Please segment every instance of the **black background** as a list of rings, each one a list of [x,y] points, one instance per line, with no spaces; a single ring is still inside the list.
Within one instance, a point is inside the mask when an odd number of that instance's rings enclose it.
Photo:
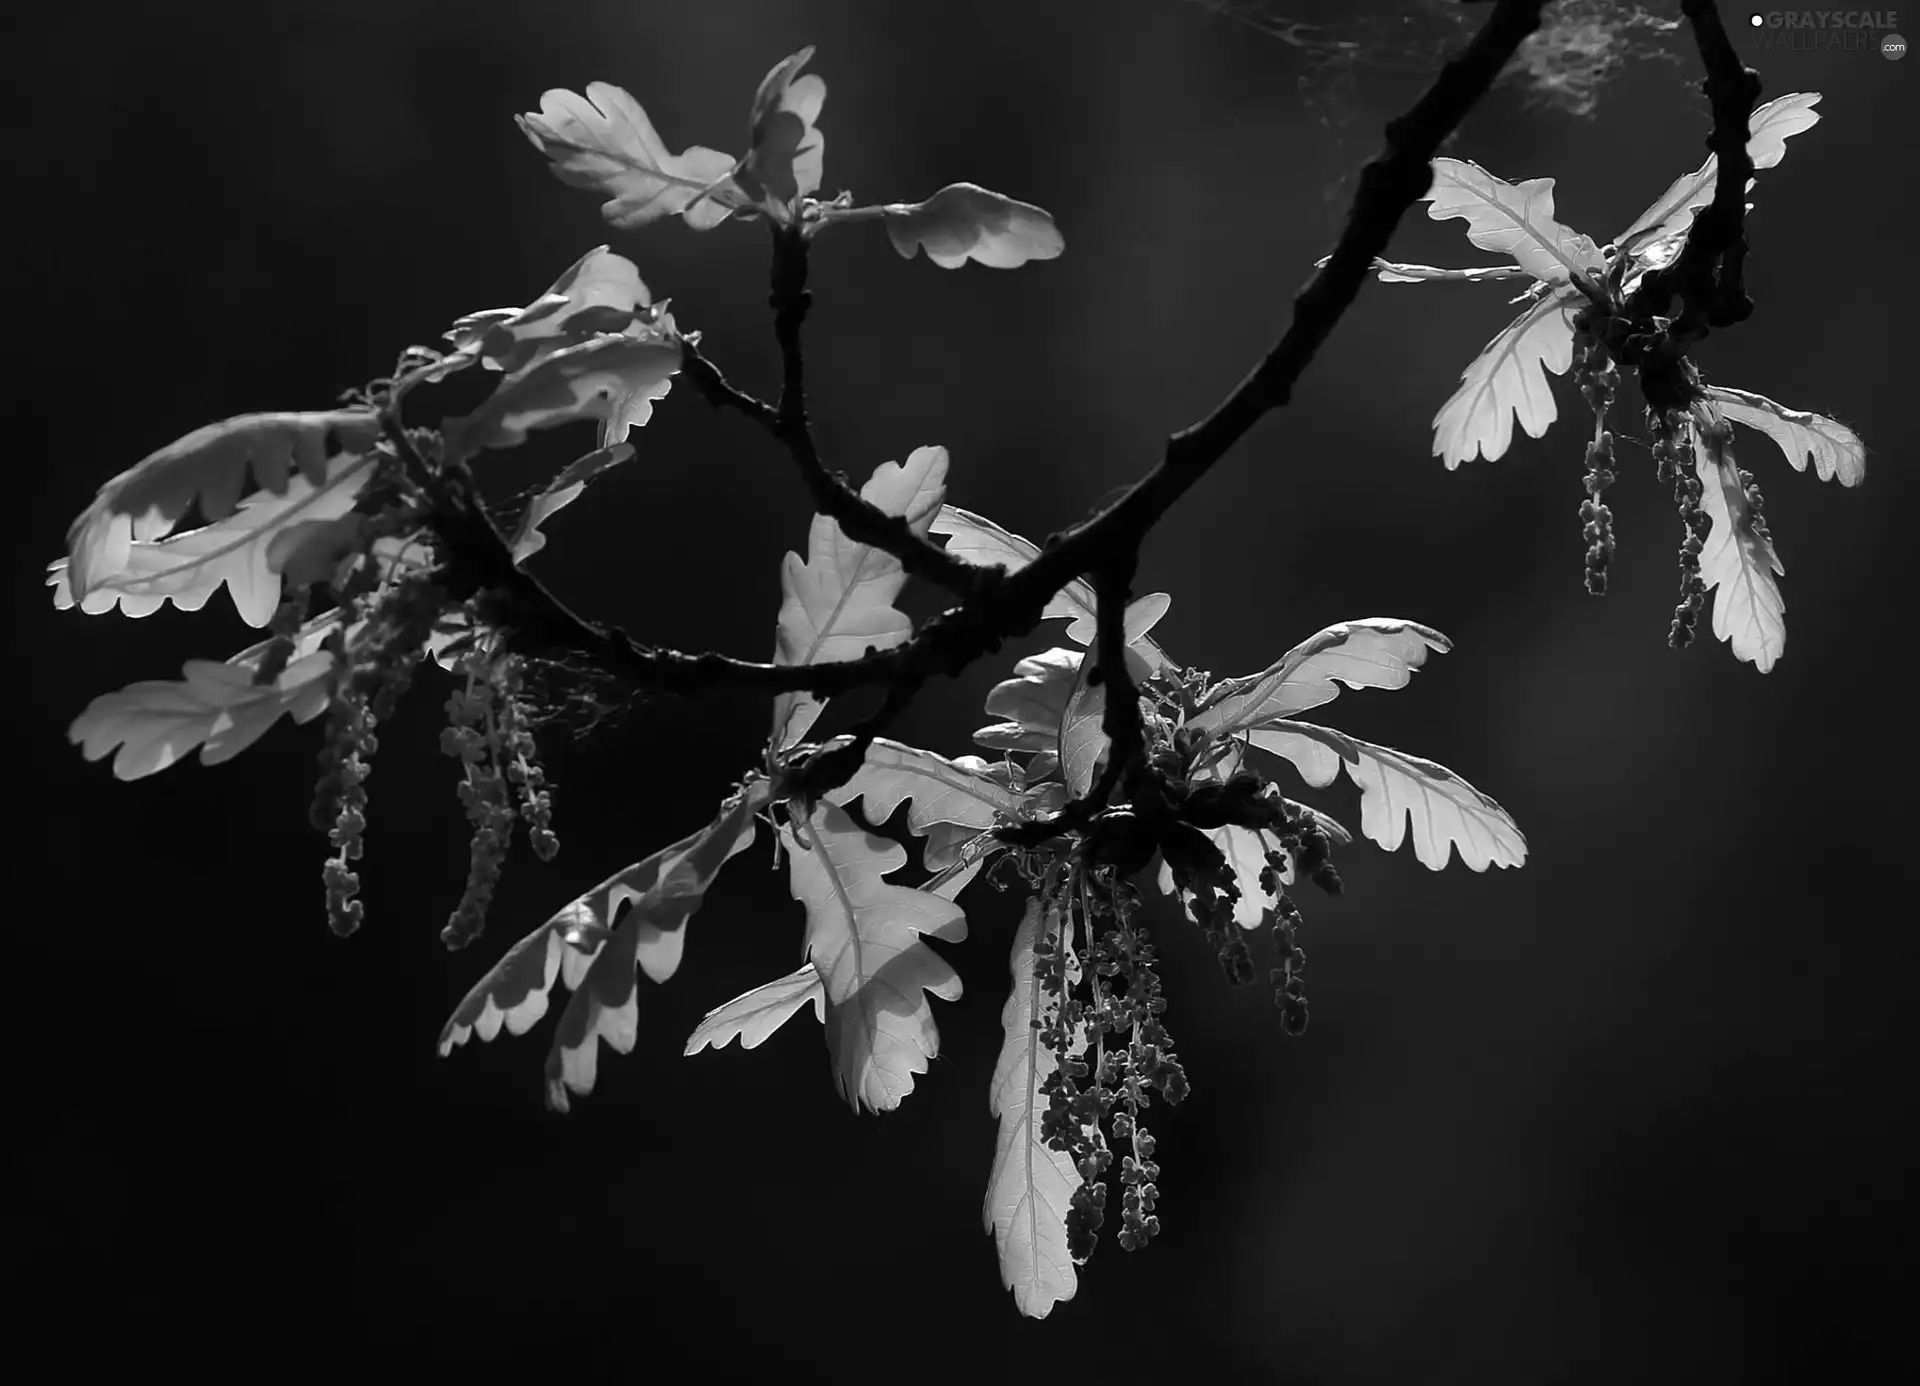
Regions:
[[[700,823],[760,748],[765,705],[744,696],[656,702],[587,743],[549,746],[563,852],[551,867],[515,853],[480,945],[449,958],[435,936],[458,896],[467,847],[450,764],[436,754],[437,675],[382,734],[363,869],[369,924],[344,943],[323,922],[320,841],[305,826],[316,730],[281,727],[234,763],[118,784],[63,741],[89,697],[251,643],[223,596],[198,616],[54,613],[40,583],[68,522],[105,478],[201,422],[252,409],[319,409],[466,310],[528,301],[586,248],[611,239],[738,380],[771,388],[761,231],[604,230],[590,195],[560,186],[509,122],[548,86],[627,85],[673,142],[737,148],[760,74],[808,41],[827,80],[827,186],[898,201],[964,178],[1049,206],[1068,238],[1063,259],[1009,273],[900,261],[870,224],[820,241],[808,348],[822,446],[856,477],[927,442],[952,449],[950,499],[1039,538],[1150,465],[1161,435],[1206,411],[1278,330],[1385,119],[1418,92],[1418,74],[1378,73],[1326,111],[1304,51],[1186,3],[357,3],[45,8],[14,41],[9,446],[15,518],[8,1035],[13,1120],[6,1240],[18,1345],[55,1345],[70,1368],[462,1378],[522,1369],[1046,1380],[1133,1369],[1207,1380],[1819,1380],[1911,1351],[1913,827],[1910,190],[1916,68],[1861,52],[1784,52],[1761,61],[1768,92],[1823,90],[1823,119],[1759,185],[1748,276],[1759,312],[1703,351],[1713,378],[1848,419],[1874,449],[1862,491],[1792,473],[1761,439],[1745,442],[1788,573],[1789,651],[1765,677],[1715,643],[1665,648],[1679,526],[1642,450],[1624,442],[1614,593],[1581,592],[1577,400],[1549,436],[1451,474],[1429,455],[1429,419],[1504,314],[1498,286],[1369,286],[1284,413],[1267,422],[1155,532],[1139,586],[1175,595],[1159,637],[1185,661],[1244,673],[1335,619],[1381,613],[1434,623],[1456,641],[1402,693],[1346,693],[1327,720],[1455,767],[1511,809],[1532,843],[1521,872],[1433,872],[1364,843],[1346,853],[1347,898],[1307,901],[1313,1029],[1288,1042],[1262,989],[1229,994],[1194,930],[1160,910],[1173,1027],[1196,1091],[1159,1125],[1165,1236],[1139,1257],[1105,1243],[1072,1300],[1039,1325],[1016,1318],[979,1222],[1013,901],[976,886],[940,1056],[900,1112],[856,1119],[835,1101],[815,1026],[798,1020],[753,1053],[679,1054],[704,1010],[795,965],[801,918],[761,839],[709,896],[672,984],[646,990],[638,1044],[565,1119],[539,1100],[546,1031],[434,1057],[439,1022],[492,958],[575,893]],[[783,552],[806,538],[805,494],[769,441],[680,388],[636,441],[640,455],[557,521],[539,567],[570,601],[659,642],[765,657]],[[1689,64],[1636,62],[1585,121],[1496,93],[1454,149],[1508,178],[1557,174],[1560,217],[1604,240],[1700,156],[1705,123]],[[926,690],[897,734],[957,755],[1004,663]],[[484,460],[506,496],[590,445],[580,428]],[[1394,246],[1401,258],[1473,264],[1459,226],[1410,219]],[[1322,801],[1356,823],[1350,787]]]

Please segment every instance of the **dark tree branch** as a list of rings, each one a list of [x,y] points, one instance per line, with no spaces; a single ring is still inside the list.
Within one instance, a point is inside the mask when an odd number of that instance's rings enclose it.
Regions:
[[[808,243],[797,226],[775,229],[768,302],[774,313],[774,332],[782,357],[782,387],[777,407],[732,385],[720,370],[691,343],[683,346],[683,372],[713,407],[735,409],[765,429],[786,447],[818,511],[836,520],[850,539],[879,548],[899,559],[909,573],[927,578],[964,598],[995,581],[992,571],[964,563],[914,531],[905,517],[891,515],[862,498],[841,474],[830,472],[819,455],[806,412],[801,331],[812,301],[807,287]]]
[[[696,387],[712,407],[733,409],[778,436],[778,410],[762,399],[731,384],[717,366],[700,352],[696,343],[684,340],[682,374]]]
[[[849,661],[803,666],[778,666],[648,647],[575,616],[532,577],[516,569],[497,531],[478,506],[479,527],[452,505],[444,538],[457,550],[474,545],[468,592],[491,587],[492,618],[510,629],[512,646],[524,653],[560,658],[584,657],[641,686],[683,693],[724,686],[771,693],[804,689],[826,697],[879,683],[901,690],[881,711],[888,717],[914,688],[932,675],[951,675],[1037,625],[1047,601],[1069,581],[1088,573],[1103,591],[1099,621],[1106,632],[1120,621],[1140,542],[1155,522],[1265,414],[1288,403],[1295,383],[1355,297],[1405,211],[1429,189],[1431,160],[1525,38],[1537,29],[1543,0],[1499,0],[1484,26],[1409,113],[1387,126],[1387,150],[1367,166],[1340,242],[1329,260],[1295,299],[1293,321],[1266,357],[1206,419],[1167,440],[1161,462],[1111,506],[1053,540],[1034,562],[1012,574],[967,565],[862,499],[821,463],[806,423],[800,329],[808,307],[805,240],[794,231],[776,232],[770,299],[783,358],[783,388],[777,408],[735,389],[698,351],[689,348],[687,374],[713,404],[738,409],[773,430],[787,446],[820,510],[836,519],[850,537],[896,555],[909,572],[927,576],[964,595],[962,604],[925,623],[907,644]],[[1127,689],[1124,633],[1103,641],[1117,672],[1109,673],[1108,730],[1122,766],[1127,742],[1139,738],[1135,700],[1111,695]]]
[[[1387,150],[1367,165],[1341,237],[1332,256],[1295,299],[1293,320],[1267,356],[1205,420],[1167,439],[1161,463],[1105,511],[1053,540],[1040,558],[1011,577],[1000,599],[1011,613],[1037,612],[1057,588],[1083,573],[1096,571],[1113,555],[1137,546],[1149,528],[1267,412],[1288,403],[1295,383],[1368,278],[1373,260],[1385,249],[1402,215],[1431,185],[1430,161],[1525,39],[1538,28],[1543,0],[1501,0],[1463,54],[1449,62],[1413,109],[1386,127]]]
[[[898,558],[908,573],[925,577],[964,598],[991,580],[987,570],[965,563],[914,531],[906,517],[889,514],[862,498],[841,473],[830,472],[820,458],[806,411],[801,330],[812,301],[807,287],[809,243],[797,224],[774,230],[769,303],[774,312],[774,332],[783,359],[782,388],[773,419],[773,433],[784,443],[819,512],[831,516],[854,541],[872,545]]]
[[[818,666],[783,666],[744,661],[713,653],[692,654],[637,643],[617,628],[598,625],[576,614],[535,576],[517,566],[507,543],[479,497],[464,466],[433,468],[421,455],[390,407],[379,412],[382,430],[411,480],[427,494],[431,524],[445,566],[439,580],[452,601],[478,600],[482,619],[502,629],[515,652],[547,658],[583,659],[638,686],[685,694],[726,686],[772,694],[805,690],[826,696],[913,677],[916,685],[934,668],[930,663],[915,677],[904,649]]]
[[[1107,767],[1087,798],[1094,808],[1105,804],[1144,749],[1144,735],[1137,694],[1127,666],[1127,647],[1124,616],[1131,594],[1131,582],[1138,562],[1135,548],[1101,569],[1096,579],[1096,636],[1099,662],[1089,681],[1097,680],[1104,687],[1102,729],[1109,742]]]
[[[809,807],[821,797],[849,781],[861,769],[873,741],[911,701],[924,682],[924,674],[908,672],[889,683],[881,706],[856,726],[849,735],[822,748],[794,767],[785,784],[777,787],[788,796],[797,796]]]
[[[1713,126],[1708,143],[1719,164],[1714,199],[1696,221],[1676,265],[1677,280],[1689,297],[1688,315],[1702,311],[1708,327],[1725,327],[1747,319],[1753,307],[1743,288],[1745,248],[1744,217],[1748,184],[1755,172],[1746,146],[1750,137],[1750,116],[1763,89],[1757,72],[1743,66],[1733,48],[1713,0],[1684,0],[1683,11],[1691,24],[1706,75],[1701,83],[1712,110]]]
[[[807,287],[809,271],[809,245],[797,220],[790,227],[773,227],[773,248],[769,279],[769,307],[774,311],[774,333],[782,358],[782,382],[777,413],[780,426],[789,437],[789,447],[804,447],[811,454],[812,445],[806,412],[801,331],[811,305],[811,294]],[[796,459],[813,490],[818,485],[814,474],[827,475],[816,454],[811,456],[811,467],[796,453]]]
[[[1734,325],[1750,316],[1753,304],[1744,292],[1743,271],[1746,248],[1744,218],[1748,183],[1755,172],[1746,146],[1750,137],[1749,118],[1762,91],[1759,75],[1741,63],[1712,0],[1683,0],[1683,11],[1690,23],[1706,74],[1700,85],[1711,106],[1713,127],[1706,143],[1718,162],[1713,200],[1694,220],[1682,251],[1670,266],[1646,276],[1623,312],[1637,322],[1664,314],[1677,294],[1683,301],[1683,312],[1664,335],[1682,345],[1705,336],[1710,329]]]

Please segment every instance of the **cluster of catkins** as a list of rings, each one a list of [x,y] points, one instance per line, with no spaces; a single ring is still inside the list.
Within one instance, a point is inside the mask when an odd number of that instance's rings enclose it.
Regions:
[[[1081,1178],[1066,1219],[1070,1252],[1077,1263],[1090,1257],[1107,1216],[1106,1174],[1114,1157],[1101,1128],[1110,1118],[1113,1140],[1128,1145],[1119,1170],[1122,1189],[1120,1245],[1130,1251],[1144,1246],[1160,1231],[1155,1140],[1139,1116],[1156,1095],[1172,1106],[1187,1096],[1187,1079],[1160,1016],[1165,1010],[1151,942],[1133,922],[1141,903],[1137,891],[1108,868],[1075,864],[1067,873],[1045,916],[1058,924],[1036,941],[1036,964],[1048,1001],[1039,1036],[1055,1057],[1055,1067],[1040,1087],[1049,1104],[1041,1128],[1049,1146],[1070,1156]],[[1083,958],[1072,946],[1076,917],[1085,946]]]
[[[1276,962],[1269,975],[1287,1034],[1303,1034],[1308,1014],[1302,978],[1306,959],[1296,937],[1303,915],[1283,885],[1291,869],[1332,896],[1342,893],[1343,883],[1331,860],[1332,841],[1318,820],[1302,806],[1277,794],[1257,776],[1242,771],[1221,784],[1206,786],[1189,797],[1188,811],[1201,810],[1201,794],[1210,796],[1205,810],[1210,827],[1233,823],[1259,831],[1262,841],[1273,841],[1257,879],[1260,890],[1274,902],[1266,911]],[[1212,841],[1196,831],[1163,843],[1163,852],[1175,886],[1188,901],[1192,917],[1208,935],[1230,985],[1245,985],[1254,981],[1255,969],[1247,931],[1235,919],[1242,890],[1235,874]]]
[[[1705,490],[1696,456],[1696,440],[1711,456],[1723,456],[1728,443],[1729,425],[1699,403],[1691,405],[1648,407],[1646,417],[1658,481],[1670,483],[1684,532],[1679,550],[1680,590],[1668,636],[1668,644],[1677,650],[1691,645],[1708,590],[1699,562],[1713,524],[1703,505]],[[1579,510],[1586,547],[1586,589],[1594,595],[1605,595],[1615,544],[1612,513],[1601,497],[1616,478],[1614,436],[1606,427],[1606,416],[1618,390],[1619,372],[1609,352],[1584,317],[1578,320],[1573,374],[1594,419],[1594,432],[1586,451],[1585,498]],[[1764,541],[1763,498],[1750,472],[1737,469],[1752,529]],[[1683,361],[1683,387],[1696,392],[1698,377]]]
[[[326,834],[334,850],[323,867],[329,924],[338,935],[352,934],[364,920],[364,905],[357,897],[361,882],[349,864],[360,858],[368,797],[365,785],[378,744],[375,728],[389,717],[408,688],[423,653],[425,640],[439,609],[438,593],[423,581],[399,584],[379,603],[350,656],[344,620],[335,626],[325,645],[339,670],[329,703],[327,732],[319,757],[321,770],[310,815],[316,829]],[[290,636],[279,630],[269,659]]]
[[[466,890],[440,936],[449,948],[462,948],[480,935],[517,818],[526,819],[530,847],[543,862],[556,855],[559,843],[552,829],[552,795],[538,757],[519,659],[476,647],[461,656],[454,669],[466,681],[445,703],[450,725],[442,732],[441,749],[463,765],[459,797],[473,830]],[[371,760],[379,745],[374,729],[386,720],[409,685],[440,607],[437,595],[423,583],[388,592],[349,651],[342,623],[327,644],[342,672],[333,687],[311,819],[334,847],[323,869],[329,921],[336,934],[351,934],[364,920],[359,877],[350,864],[362,856]],[[267,661],[273,663],[279,640],[291,636],[278,630]]]
[[[1607,592],[1608,571],[1615,549],[1611,509],[1604,503],[1603,494],[1616,478],[1614,467],[1614,437],[1606,427],[1606,417],[1618,387],[1618,372],[1607,350],[1583,324],[1578,333],[1574,376],[1594,419],[1594,434],[1586,453],[1587,470],[1582,482],[1587,495],[1579,511],[1586,543],[1585,582],[1589,594],[1600,596]]]
[[[1702,505],[1704,489],[1695,465],[1690,418],[1683,409],[1658,410],[1649,410],[1648,419],[1658,479],[1673,484],[1675,501],[1685,532],[1679,554],[1681,589],[1667,640],[1675,650],[1691,645],[1699,614],[1706,599],[1707,587],[1701,575],[1699,558],[1712,524]]]
[[[480,935],[510,841],[516,814],[514,799],[519,801],[518,815],[527,818],[530,845],[542,861],[551,860],[559,846],[551,827],[551,796],[530,729],[519,662],[511,657],[492,659],[477,650],[463,657],[456,670],[466,676],[466,684],[446,700],[449,725],[441,734],[441,751],[462,763],[463,779],[457,791],[472,828],[468,877],[462,899],[440,935],[450,949],[465,947]]]
[[[1305,877],[1328,895],[1339,896],[1345,886],[1331,859],[1331,839],[1317,819],[1292,801],[1280,800],[1285,816],[1274,832],[1279,845],[1268,853],[1258,881],[1262,890],[1274,899],[1270,932],[1277,962],[1269,974],[1285,1032],[1296,1037],[1304,1033],[1309,1020],[1302,976],[1307,958],[1298,941],[1298,929],[1303,921],[1300,909],[1282,883],[1290,862],[1298,877]]]

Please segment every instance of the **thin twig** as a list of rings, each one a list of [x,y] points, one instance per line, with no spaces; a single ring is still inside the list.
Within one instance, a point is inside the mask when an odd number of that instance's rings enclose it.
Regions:
[[[964,598],[996,581],[992,572],[963,562],[914,531],[906,518],[889,514],[862,497],[842,475],[828,470],[819,454],[806,411],[801,330],[812,302],[808,287],[808,242],[796,226],[774,229],[769,300],[782,359],[782,387],[777,407],[731,384],[717,366],[692,343],[684,344],[682,372],[714,408],[731,408],[763,427],[786,448],[818,511],[834,519],[854,542],[871,545],[899,559],[907,572],[927,578]]]
[[[862,497],[841,474],[829,471],[819,455],[807,415],[801,330],[812,301],[807,287],[809,243],[798,224],[775,229],[768,301],[774,312],[774,332],[782,357],[782,386],[775,414],[774,433],[785,445],[818,510],[836,520],[850,539],[879,548],[897,558],[909,573],[925,577],[964,598],[992,580],[991,571],[966,563],[916,532],[905,516],[890,515]]]
[[[1684,300],[1682,313],[1663,335],[1682,344],[1704,337],[1709,329],[1729,326],[1750,316],[1753,304],[1744,292],[1743,269],[1746,250],[1744,219],[1748,184],[1755,171],[1746,147],[1750,136],[1749,117],[1762,91],[1758,73],[1740,63],[1713,0],[1683,0],[1682,11],[1690,22],[1706,75],[1700,84],[1710,103],[1713,125],[1706,144],[1717,160],[1716,185],[1711,203],[1694,220],[1681,253],[1664,269],[1648,274],[1625,307],[1625,316],[1642,321],[1664,313],[1676,294]]]
[[[732,408],[773,433],[778,433],[778,415],[774,406],[754,395],[731,384],[715,364],[699,351],[697,344],[690,341],[682,341],[683,358],[681,374],[697,388],[710,405],[716,408]]]
[[[1103,711],[1102,730],[1109,742],[1107,767],[1087,798],[1094,808],[1105,804],[1144,748],[1144,734],[1137,693],[1127,666],[1125,611],[1131,596],[1131,583],[1137,564],[1137,549],[1121,556],[1101,570],[1096,579],[1096,637],[1099,661],[1093,675],[1103,687]]]
[[[1205,420],[1167,439],[1161,463],[1106,510],[1054,540],[1038,560],[1012,576],[1001,599],[1011,612],[1036,611],[1060,587],[1080,574],[1099,570],[1109,555],[1137,545],[1149,528],[1267,412],[1287,404],[1297,381],[1368,278],[1373,262],[1385,249],[1401,217],[1431,187],[1431,160],[1525,39],[1538,28],[1543,0],[1501,0],[1463,54],[1446,64],[1432,86],[1406,115],[1387,125],[1387,150],[1366,166],[1340,241],[1326,263],[1295,299],[1292,322],[1266,357]]]
[[[882,706],[855,726],[850,734],[821,749],[799,764],[782,788],[787,794],[799,797],[809,807],[821,797],[849,781],[860,769],[874,740],[912,700],[924,682],[924,675],[906,674],[888,683]]]
[[[925,623],[907,644],[850,661],[794,666],[755,664],[713,654],[692,655],[638,645],[620,632],[585,623],[554,601],[554,620],[519,622],[517,640],[551,653],[585,655],[639,684],[684,692],[723,686],[770,692],[804,689],[826,697],[876,683],[916,683],[936,674],[952,674],[1037,625],[1048,599],[1075,577],[1131,570],[1141,540],[1156,521],[1267,412],[1287,404],[1295,384],[1363,285],[1403,214],[1430,187],[1430,161],[1522,42],[1538,27],[1543,0],[1501,0],[1463,54],[1448,63],[1412,110],[1386,127],[1387,150],[1364,169],[1355,202],[1334,254],[1295,299],[1293,320],[1270,352],[1205,420],[1167,439],[1161,462],[1113,504],[1052,541],[1035,561],[1011,575],[964,564],[863,500],[821,463],[806,424],[799,332],[807,310],[805,241],[793,232],[777,232],[771,296],[783,358],[783,390],[773,421],[822,512],[835,518],[850,537],[896,555],[905,567],[966,595],[962,604]],[[689,374],[708,399],[766,422],[767,405],[731,387],[697,352],[689,352]],[[530,580],[515,584],[516,596],[545,592]],[[1123,635],[1114,654],[1124,660]]]

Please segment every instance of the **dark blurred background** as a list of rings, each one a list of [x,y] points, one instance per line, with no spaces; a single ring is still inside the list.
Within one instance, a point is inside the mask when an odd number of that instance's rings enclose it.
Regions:
[[[826,79],[827,187],[904,201],[964,178],[1050,207],[1068,239],[1063,259],[1006,273],[901,261],[871,225],[820,242],[808,346],[821,443],[856,478],[926,442],[952,450],[950,499],[1041,538],[1150,466],[1162,435],[1204,413],[1281,328],[1290,297],[1334,240],[1356,169],[1456,31],[1433,5],[1212,10],[1179,0],[934,5],[747,0],[458,3],[50,6],[14,19],[11,471],[26,501],[10,564],[15,749],[7,1258],[18,1345],[57,1350],[66,1377],[111,1364],[206,1375],[464,1378],[534,1366],[788,1378],[1079,1379],[1121,1370],[1207,1381],[1824,1381],[1912,1359],[1913,828],[1910,252],[1916,67],[1861,51],[1755,52],[1742,10],[1729,17],[1771,94],[1823,90],[1822,120],[1759,185],[1748,273],[1758,312],[1702,352],[1713,378],[1849,420],[1874,449],[1864,490],[1821,484],[1746,437],[1787,573],[1788,654],[1764,677],[1713,642],[1667,650],[1679,525],[1641,447],[1623,442],[1614,592],[1582,592],[1577,398],[1548,437],[1450,475],[1429,454],[1429,419],[1507,312],[1499,286],[1368,287],[1283,414],[1268,421],[1155,532],[1139,586],[1175,595],[1159,635],[1182,660],[1238,674],[1346,616],[1410,616],[1455,638],[1405,692],[1343,694],[1329,721],[1455,767],[1515,813],[1533,853],[1520,872],[1434,872],[1363,843],[1345,853],[1346,899],[1307,899],[1313,1028],[1289,1042],[1262,987],[1229,993],[1195,929],[1159,907],[1173,1028],[1195,1093],[1159,1123],[1165,1236],[1131,1258],[1108,1241],[1050,1321],[1018,1320],[980,1225],[1013,900],[976,887],[939,1058],[900,1112],[856,1119],[834,1097],[817,1027],[798,1020],[755,1052],[679,1053],[706,1009],[794,966],[802,918],[761,839],[707,898],[677,978],[644,994],[638,1044],[565,1119],[541,1107],[547,1029],[435,1058],[437,1026],[485,966],[572,895],[700,823],[762,744],[765,705],[745,696],[655,702],[588,742],[548,745],[562,855],[544,868],[517,849],[479,945],[450,957],[436,940],[465,874],[466,830],[436,738],[443,681],[426,679],[380,740],[363,873],[369,923],[346,943],[325,928],[319,839],[305,826],[319,729],[280,727],[234,763],[119,784],[63,740],[90,697],[252,642],[226,601],[139,621],[52,611],[41,570],[101,481],[199,423],[254,409],[320,409],[467,310],[526,302],[587,248],[611,239],[739,381],[772,388],[762,231],[609,233],[591,195],[559,185],[510,122],[548,87],[612,80],[638,95],[671,143],[738,148],[760,75],[805,42]],[[536,563],[566,599],[655,641],[766,656],[782,551],[805,543],[809,505],[769,441],[681,388]],[[1702,155],[1705,122],[1687,41],[1637,28],[1634,54],[1584,117],[1509,85],[1475,112],[1454,150],[1510,178],[1556,174],[1561,218],[1605,240]],[[926,690],[896,733],[957,755],[1004,663]],[[579,427],[484,461],[506,497],[590,446]],[[1459,226],[1413,219],[1395,243],[1401,259],[1478,263]],[[1357,826],[1353,790],[1319,800]]]

